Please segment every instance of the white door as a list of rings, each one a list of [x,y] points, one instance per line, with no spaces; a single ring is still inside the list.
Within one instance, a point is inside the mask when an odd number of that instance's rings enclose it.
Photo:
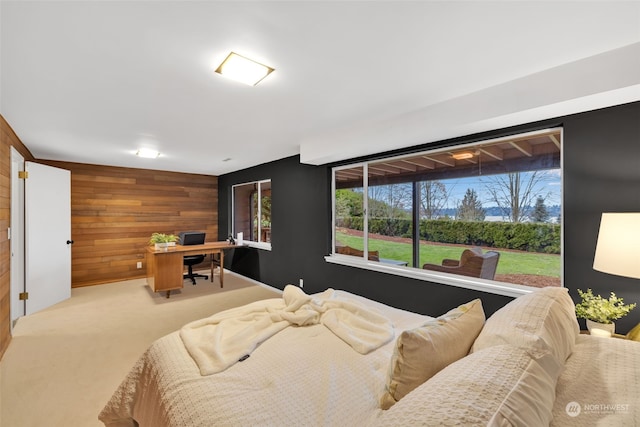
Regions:
[[[26,315],[31,314],[69,298],[71,294],[71,220],[70,171],[26,161],[25,167],[28,173],[25,183],[26,287],[29,295],[26,303]]]
[[[25,315],[25,304],[23,300],[20,300],[20,294],[25,291],[25,272],[24,268],[25,264],[24,241],[24,179],[19,178],[19,172],[24,171],[24,158],[15,148],[11,147],[11,157],[12,161],[11,168],[11,223],[9,235],[10,241],[11,263],[11,272],[10,276],[11,286],[11,295],[10,299],[11,303],[11,329],[18,318]]]

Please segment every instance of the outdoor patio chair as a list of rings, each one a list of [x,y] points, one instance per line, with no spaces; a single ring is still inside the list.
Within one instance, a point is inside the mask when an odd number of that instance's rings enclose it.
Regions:
[[[443,259],[442,265],[432,264],[427,263],[423,265],[423,269],[431,270],[462,275],[467,276],[493,280],[495,275],[499,259],[500,253],[496,251],[488,251],[484,253],[481,248],[474,248],[470,249],[465,249],[462,253],[460,260],[447,259]]]
[[[363,257],[364,251],[353,248],[349,246],[336,246],[336,252],[340,254]],[[379,261],[379,251],[368,251],[368,259],[372,261]]]

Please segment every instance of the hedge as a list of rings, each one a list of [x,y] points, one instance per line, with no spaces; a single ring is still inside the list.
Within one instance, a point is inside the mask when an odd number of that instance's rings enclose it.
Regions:
[[[448,243],[509,249],[532,252],[560,254],[560,225],[544,223],[521,223],[473,221],[437,220],[420,220],[420,239],[440,243]],[[407,219],[376,218],[369,220],[369,232],[388,236],[411,237],[413,232],[412,221]],[[336,226],[363,231],[363,217],[343,217],[336,220]]]

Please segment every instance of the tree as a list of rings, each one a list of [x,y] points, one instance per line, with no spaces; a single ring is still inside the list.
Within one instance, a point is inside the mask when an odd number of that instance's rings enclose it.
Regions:
[[[439,218],[441,212],[447,205],[449,197],[449,193],[446,187],[442,182],[436,180],[434,181],[423,181],[419,183],[420,201],[420,217],[429,220]]]
[[[532,212],[530,216],[531,221],[540,223],[547,222],[549,218],[549,214],[547,209],[545,205],[545,200],[541,196],[537,196],[536,203]]]
[[[388,184],[373,186],[369,187],[368,207],[369,227],[369,231],[385,235],[399,235],[405,232],[399,229],[400,220],[411,220],[412,194],[412,185],[409,183],[401,183],[399,184]]]
[[[335,194],[336,212],[336,216],[339,218],[352,217],[359,217],[363,215],[362,202],[363,196],[361,190],[360,192],[349,189],[338,189]]]
[[[468,188],[463,199],[457,208],[457,219],[464,221],[483,221],[486,215],[485,211],[482,207],[482,203],[478,198],[478,196],[474,189]]]
[[[412,198],[412,193],[411,184],[404,183],[402,184],[391,184],[372,186],[369,187],[369,196],[368,200],[369,218],[388,218],[392,219],[405,218],[411,218],[410,213],[406,210],[411,208]]]
[[[530,173],[515,172],[493,176],[485,186],[490,195],[492,201],[501,209],[503,216],[512,222],[517,223],[521,222],[527,218],[527,208],[532,205],[541,184],[545,177],[544,173],[539,173],[539,171],[535,171]],[[548,195],[543,197],[543,202]]]

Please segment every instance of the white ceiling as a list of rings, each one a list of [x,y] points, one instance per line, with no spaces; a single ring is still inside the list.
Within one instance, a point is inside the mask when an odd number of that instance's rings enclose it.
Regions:
[[[592,1],[588,2],[382,1],[277,2],[97,1],[1,1],[0,6],[1,39],[0,112],[36,158],[218,175],[300,153],[304,162],[317,164],[421,143],[547,116],[640,99],[640,25],[640,2]],[[273,67],[277,70],[255,87],[244,86],[212,72],[231,50]],[[163,155],[153,161],[132,155],[140,146],[157,148]],[[608,101],[581,102],[606,93]],[[416,125],[431,118],[429,127]],[[624,98],[610,96],[626,91]]]

